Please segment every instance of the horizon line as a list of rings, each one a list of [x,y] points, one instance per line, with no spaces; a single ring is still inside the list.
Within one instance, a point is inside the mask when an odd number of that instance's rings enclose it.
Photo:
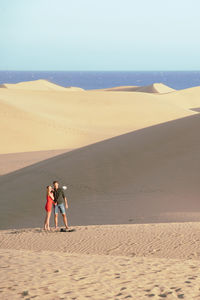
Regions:
[[[52,70],[44,70],[46,69],[40,70],[41,69],[35,70],[17,70],[13,70],[9,69],[11,70],[0,70],[0,72],[200,72],[200,69],[196,70],[176,70],[166,70],[162,69],[158,70]]]

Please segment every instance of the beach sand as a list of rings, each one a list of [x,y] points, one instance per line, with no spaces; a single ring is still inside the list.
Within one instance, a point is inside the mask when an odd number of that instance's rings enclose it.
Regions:
[[[1,257],[0,270],[0,299],[129,299],[200,299],[200,275],[199,271],[200,249],[200,203],[199,198],[200,140],[197,132],[200,127],[200,87],[176,91],[162,84],[155,84],[145,87],[118,87],[102,90],[85,91],[76,87],[63,88],[44,80],[2,86],[0,90],[0,123],[1,137],[0,158],[0,253]],[[66,192],[69,204],[68,214],[69,224],[77,231],[63,233],[54,231],[46,232],[42,230],[45,213],[45,187],[57,179],[61,184],[69,186]],[[63,224],[59,216],[59,225]],[[51,227],[54,222],[51,216]]]

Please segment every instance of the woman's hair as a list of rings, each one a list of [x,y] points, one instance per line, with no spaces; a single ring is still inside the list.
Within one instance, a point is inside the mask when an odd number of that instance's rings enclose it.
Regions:
[[[49,185],[45,188],[47,188],[47,190],[46,194],[48,195],[49,191],[49,187],[52,187]]]

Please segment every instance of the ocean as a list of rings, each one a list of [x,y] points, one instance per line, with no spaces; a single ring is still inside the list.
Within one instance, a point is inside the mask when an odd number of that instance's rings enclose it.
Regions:
[[[171,87],[178,90],[180,89],[184,89],[196,86],[200,86],[200,71],[0,71],[0,84],[7,83],[15,83],[23,81],[27,81],[41,79],[45,79],[57,84],[65,87],[69,86],[73,86],[80,87],[87,90],[92,89],[99,89],[112,87],[116,86],[120,86],[133,85],[140,86],[149,85],[153,83],[162,83]]]

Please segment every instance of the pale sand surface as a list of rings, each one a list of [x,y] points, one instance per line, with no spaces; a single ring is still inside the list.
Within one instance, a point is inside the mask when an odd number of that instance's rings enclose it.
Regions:
[[[0,88],[14,89],[14,90],[18,89],[39,90],[43,91],[54,90],[61,91],[65,91],[67,90],[63,87],[53,83],[46,80],[44,80],[40,79],[42,80],[37,80],[24,82],[20,82],[15,84],[9,84],[5,83],[2,85],[0,85]],[[80,90],[78,91],[83,90],[83,89],[76,87],[70,87],[66,89],[69,90]]]
[[[71,233],[51,232],[47,233],[38,228],[15,230],[0,231],[0,254],[1,258],[0,275],[0,299],[104,299],[195,299],[200,299],[200,223],[173,223],[169,224],[150,224],[76,227],[76,231]]]
[[[0,213],[0,228],[25,227],[40,226],[42,212],[44,212],[45,198],[44,188],[55,179],[68,186],[70,225],[137,223],[179,221],[197,221],[200,217],[199,184],[199,164],[200,142],[198,136],[198,130],[200,126],[200,119],[197,111],[200,106],[200,87],[165,94],[141,93],[127,93],[123,91],[79,91],[75,92],[55,90],[46,90],[32,89],[33,82],[25,83],[29,89],[20,89],[4,88],[0,89],[1,144],[0,153],[13,156],[2,164],[1,173],[8,171],[18,170],[0,177],[1,208]],[[23,167],[33,163],[36,151],[43,151],[49,149],[73,149],[80,148],[55,157],[36,162],[30,166]],[[16,152],[28,152],[34,153],[28,162],[22,153],[17,157]],[[159,84],[160,89],[169,88]],[[17,169],[20,164],[23,169]]]
[[[44,213],[45,197],[45,187],[55,179],[68,186],[67,195],[69,202],[69,222],[73,225],[137,223],[187,221],[198,221],[200,217],[199,184],[199,164],[200,142],[197,128],[200,128],[200,118],[198,113],[197,115],[188,117],[136,131],[57,156],[1,177],[0,182],[1,207],[0,214],[0,229],[4,228],[41,226],[41,217]]]
[[[178,100],[182,99],[182,93],[176,92],[164,94],[147,92],[127,93],[123,91],[109,91],[80,91],[78,90],[70,92],[71,88],[63,88],[48,82],[43,81],[39,83],[45,90],[41,90],[35,82],[29,82],[16,84],[17,88],[9,87],[0,89],[0,117],[1,121],[0,125],[1,139],[5,142],[1,144],[0,153],[4,154],[8,153],[62,149],[77,148],[142,128],[195,114],[197,113],[184,105]],[[163,85],[159,86],[160,90],[168,90],[169,88]],[[54,87],[51,89],[45,89],[49,85]],[[173,96],[175,101],[171,101]],[[198,90],[196,94],[200,94]]]
[[[199,112],[200,104],[200,87],[179,91],[174,91],[160,83],[145,87],[118,87],[103,91],[83,91],[77,88],[64,88],[45,81],[41,80],[34,82],[6,85],[0,89],[0,130],[1,134],[0,159],[0,228],[5,230],[0,230],[0,299],[116,299],[200,299],[200,235],[199,164],[200,142],[199,136],[200,122]],[[68,186],[67,195],[69,202],[68,216],[70,225],[75,225],[76,232],[66,233],[52,231],[48,233],[41,230],[44,221],[45,187],[55,179]],[[59,149],[76,149],[72,151]]]
[[[151,93],[155,93],[162,94],[174,92],[175,90],[161,83],[154,83],[154,84],[146,86],[141,86],[143,87],[137,86],[123,86],[111,88],[104,89],[102,90],[109,91],[117,91],[138,92]]]
[[[46,299],[50,300],[71,299],[96,299],[100,300],[115,299],[174,299],[200,299],[200,292],[199,288],[200,284],[200,262],[193,260],[159,259],[136,257],[135,258],[120,256],[81,255],[53,252],[40,252],[20,250],[7,250],[1,249],[0,254],[3,262],[0,272],[1,279],[0,288],[0,295],[1,299]]]
[[[165,223],[143,224],[129,224],[111,225],[75,226],[76,231],[64,233],[55,231],[52,226],[52,232],[46,232],[39,228],[35,228],[3,230],[0,231],[0,248],[5,249],[44,251],[53,251],[83,254],[108,255],[120,255],[133,257],[137,256],[157,258],[194,259],[200,259],[200,222],[185,222],[183,223]]]
[[[62,150],[37,151],[33,152],[12,153],[6,154],[0,154],[0,175],[8,174],[9,173],[18,170],[36,163],[50,158],[66,152],[71,151],[68,149],[64,149],[66,150],[61,149]]]

